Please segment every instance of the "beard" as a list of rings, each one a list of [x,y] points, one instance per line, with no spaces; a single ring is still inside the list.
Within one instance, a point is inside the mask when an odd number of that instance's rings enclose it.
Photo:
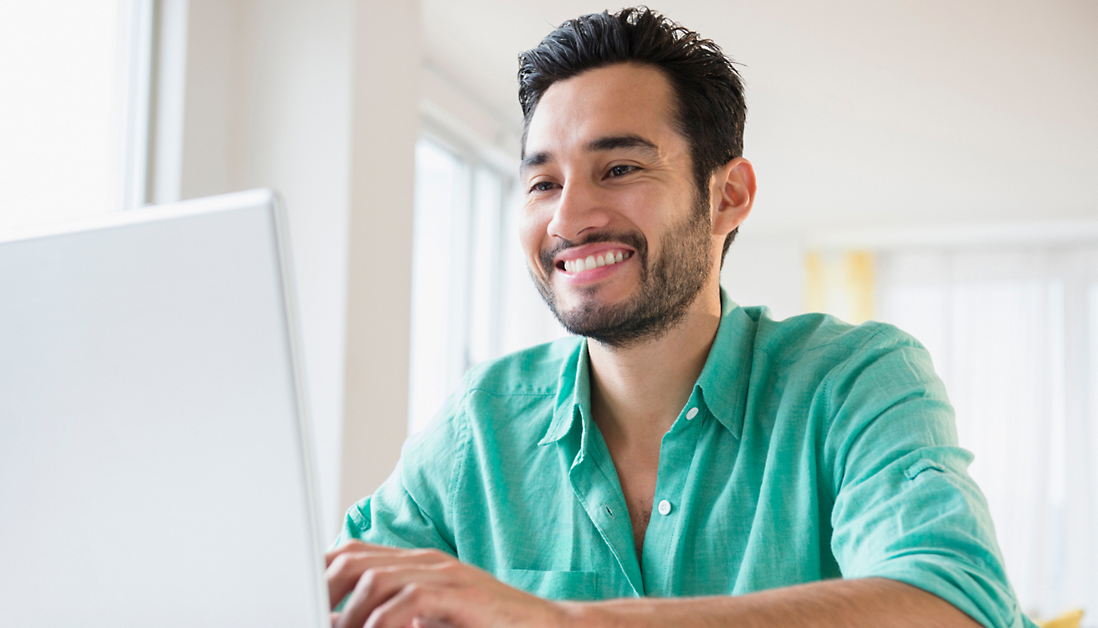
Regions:
[[[539,292],[553,313],[568,332],[584,336],[613,348],[622,348],[659,338],[681,321],[709,278],[713,253],[707,203],[696,195],[692,213],[660,238],[660,255],[650,266],[647,240],[638,232],[600,232],[580,242],[563,241],[559,245],[540,254],[541,266],[549,271],[545,280],[530,272]],[[551,283],[552,274],[559,271],[552,262],[558,253],[574,246],[600,242],[618,242],[632,247],[640,266],[640,288],[631,296],[618,304],[598,304],[595,299],[600,286],[579,287],[579,291],[585,297],[578,306],[565,311],[560,308],[557,295]]]

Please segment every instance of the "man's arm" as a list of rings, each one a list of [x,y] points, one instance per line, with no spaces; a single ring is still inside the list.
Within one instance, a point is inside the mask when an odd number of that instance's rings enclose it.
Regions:
[[[889,579],[871,578],[859,580],[831,580],[771,590],[734,597],[623,600],[565,605],[566,614],[571,621],[566,625],[615,627],[673,625],[680,628],[736,625],[740,628],[770,628],[777,625],[786,628],[872,627],[887,626],[891,628],[917,627],[978,628],[979,624],[952,605],[938,597],[915,587]]]
[[[597,602],[551,602],[507,586],[484,571],[462,563],[448,554],[427,550],[399,550],[352,542],[328,553],[328,584],[333,609],[347,596],[346,605],[332,620],[335,627],[404,628],[415,619],[439,621],[457,628],[504,626],[536,628],[673,626],[683,628],[736,625],[743,628],[780,626],[787,627],[848,628],[890,626],[976,628],[979,624],[943,599],[912,586],[888,579],[836,580],[812,583],[734,597],[663,599],[625,599]]]

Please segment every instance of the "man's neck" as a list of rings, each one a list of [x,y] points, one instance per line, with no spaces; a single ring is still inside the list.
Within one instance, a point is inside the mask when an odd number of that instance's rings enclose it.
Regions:
[[[694,385],[704,366],[720,323],[721,309],[719,285],[714,281],[709,283],[691,306],[685,317],[659,338],[624,348],[613,348],[594,342],[589,342],[592,410],[597,424],[607,438],[622,444],[655,439],[657,443],[670,428],[690,396]]]

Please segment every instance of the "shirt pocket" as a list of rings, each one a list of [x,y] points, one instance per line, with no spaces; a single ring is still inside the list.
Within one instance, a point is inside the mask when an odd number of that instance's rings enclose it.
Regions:
[[[598,576],[597,572],[575,571],[547,571],[523,569],[511,569],[504,573],[504,581],[514,587],[549,600],[593,600],[600,599],[598,591]]]

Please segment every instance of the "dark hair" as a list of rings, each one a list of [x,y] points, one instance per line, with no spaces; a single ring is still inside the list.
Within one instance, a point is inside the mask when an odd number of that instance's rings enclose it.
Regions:
[[[526,132],[540,98],[551,85],[593,69],[620,63],[634,63],[653,67],[663,72],[671,84],[675,100],[675,125],[690,146],[693,171],[700,196],[707,198],[708,179],[716,169],[742,154],[746,108],[741,77],[717,44],[645,7],[625,8],[615,14],[603,13],[586,15],[566,22],[543,39],[537,47],[519,55],[519,99],[524,115],[522,150],[525,157]],[[736,234],[737,228],[725,240],[721,262]]]

